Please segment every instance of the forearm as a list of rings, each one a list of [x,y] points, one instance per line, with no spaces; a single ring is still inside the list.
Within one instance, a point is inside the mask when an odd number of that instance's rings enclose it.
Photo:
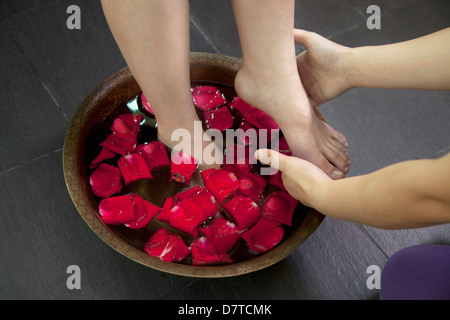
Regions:
[[[353,87],[389,88],[398,89],[450,90],[450,27],[426,36],[408,41],[388,45],[360,47],[350,50],[347,59],[347,78]]]
[[[395,229],[412,228],[450,222],[450,155],[436,160],[418,160],[403,162],[390,166],[367,175],[347,178],[323,183],[318,187],[312,200],[312,206],[325,215],[338,219],[351,221],[380,228]]]

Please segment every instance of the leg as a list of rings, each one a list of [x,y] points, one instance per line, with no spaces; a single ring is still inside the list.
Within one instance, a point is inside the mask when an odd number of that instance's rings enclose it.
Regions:
[[[347,153],[347,145],[344,137],[329,126],[317,118],[311,106],[298,74],[295,52],[294,33],[294,0],[248,0],[244,1],[232,0],[233,8],[240,36],[243,55],[243,66],[237,76],[235,85],[238,93],[245,101],[259,108],[269,114],[280,126],[294,155],[310,161],[326,172],[331,178],[341,178],[349,171],[350,160]]]
[[[150,103],[154,112],[158,125],[158,134],[160,141],[172,148],[178,143],[171,140],[172,132],[176,129],[187,129],[191,134],[191,154],[194,154],[194,122],[199,121],[193,103],[190,88],[190,51],[189,18],[189,2],[185,0],[162,1],[158,0],[102,0],[103,9],[109,25],[117,43],[130,69]]]

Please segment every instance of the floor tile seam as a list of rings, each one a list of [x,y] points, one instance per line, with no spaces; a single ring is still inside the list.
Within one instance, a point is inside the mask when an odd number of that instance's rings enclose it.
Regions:
[[[450,153],[450,145],[432,154],[427,158],[431,158],[430,159],[432,158],[441,157],[447,154],[448,153]]]
[[[192,16],[190,16],[190,20],[193,25],[197,30],[213,49],[215,53],[220,53],[220,51],[218,47],[215,44],[208,36],[202,26],[198,24]]]
[[[36,69],[28,58],[24,51],[16,39],[16,37],[12,30],[8,27],[5,21],[6,20],[1,20],[1,22],[6,30],[8,34],[8,35],[15,45],[21,54],[23,58],[32,71],[47,94],[53,102],[55,106],[67,123],[71,123],[67,115],[59,104],[49,88],[45,83],[43,79],[37,71]]]
[[[180,292],[180,291],[186,288],[199,281],[201,279],[197,278],[184,285],[177,288],[176,289],[172,282],[172,285],[173,291],[167,294],[160,298],[160,300],[164,300],[173,295],[176,294],[180,297],[181,300],[185,300]]]
[[[25,161],[12,167],[6,169],[0,172],[0,176],[4,174],[15,170],[28,165],[34,162],[46,157],[63,151],[63,148],[59,148],[53,151],[49,152],[48,152],[32,159],[28,160]]]
[[[352,30],[356,29],[360,26],[364,24],[364,22],[358,22],[345,29],[342,29],[338,31],[337,32],[327,36],[325,37],[329,40],[334,40],[332,39],[342,34]]]
[[[35,7],[26,8],[26,9],[17,12],[13,12],[8,14],[4,16],[3,16],[1,20],[5,20],[10,19],[27,12],[30,11],[36,10],[40,7],[35,6]]]
[[[371,242],[375,244],[375,245],[386,258],[389,259],[389,256],[387,252],[385,252],[379,243],[374,239],[370,233],[366,228],[365,226],[361,224],[357,224],[360,229],[365,233]]]

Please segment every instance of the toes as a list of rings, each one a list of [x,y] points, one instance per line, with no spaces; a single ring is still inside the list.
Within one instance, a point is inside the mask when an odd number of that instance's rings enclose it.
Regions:
[[[345,177],[345,173],[338,169],[329,162],[327,161],[325,161],[320,165],[317,166],[324,171],[328,176],[334,180],[341,179]]]
[[[327,142],[326,144],[322,146],[321,151],[328,161],[332,163],[334,166],[345,174],[349,172],[349,155],[331,142]]]
[[[324,122],[323,122],[327,128],[329,132],[330,136],[338,142],[342,144],[345,148],[348,148],[348,142],[345,136],[341,133],[333,129],[328,123]]]

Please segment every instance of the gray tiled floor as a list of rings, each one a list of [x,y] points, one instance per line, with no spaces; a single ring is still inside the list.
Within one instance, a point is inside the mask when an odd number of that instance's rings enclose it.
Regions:
[[[268,269],[235,278],[223,279],[193,279],[170,275],[146,268],[122,256],[103,243],[88,227],[77,213],[65,188],[62,169],[62,149],[66,129],[78,106],[98,83],[126,65],[109,31],[98,1],[84,0],[0,0],[0,107],[3,115],[0,119],[0,299],[306,299],[377,299],[379,291],[366,288],[367,266],[374,265],[383,266],[391,255],[402,248],[421,243],[450,243],[450,225],[410,230],[388,231],[327,218],[313,235],[291,256]],[[450,150],[450,94],[445,92],[355,89],[320,107],[328,122],[348,137],[353,162],[350,175],[363,174],[402,160],[441,156]],[[401,41],[420,36],[449,26],[450,4],[449,0],[396,0],[392,1],[350,0],[297,0],[296,26],[317,32],[339,43],[349,46],[373,45]],[[192,0],[191,5],[191,51],[209,51],[241,57],[240,46],[229,0]],[[365,27],[367,5],[378,3],[382,11],[382,30],[372,31]],[[82,30],[67,30],[65,23],[67,18],[66,9],[70,4],[78,4],[82,11]],[[68,290],[66,286],[66,268],[73,264],[80,266],[82,273],[82,290]]]

